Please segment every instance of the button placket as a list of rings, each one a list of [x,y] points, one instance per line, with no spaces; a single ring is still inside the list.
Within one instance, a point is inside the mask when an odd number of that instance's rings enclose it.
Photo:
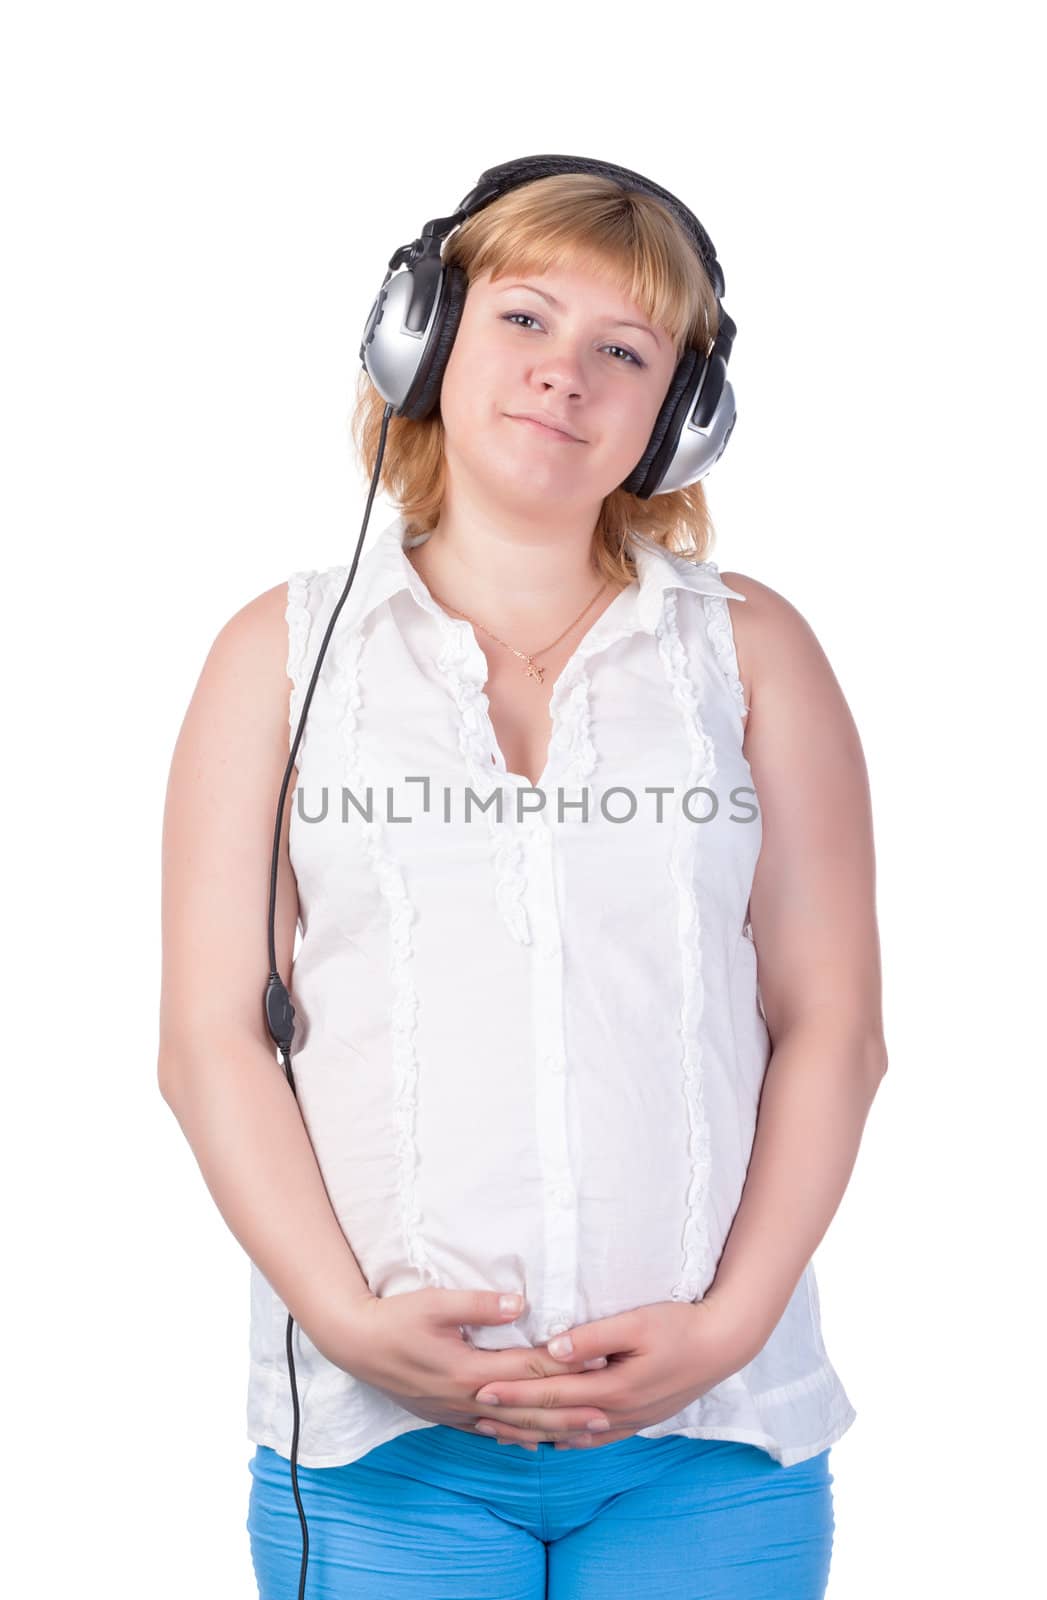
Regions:
[[[556,864],[552,838],[544,823],[538,822],[535,838],[546,841],[534,848],[532,881],[534,945],[533,974],[536,1114],[543,1199],[545,1278],[541,1292],[542,1302],[555,1308],[548,1313],[559,1325],[554,1332],[570,1328],[570,1312],[562,1309],[575,1301],[577,1268],[577,1211],[574,1179],[571,1171],[563,1007],[562,941],[556,890]]]

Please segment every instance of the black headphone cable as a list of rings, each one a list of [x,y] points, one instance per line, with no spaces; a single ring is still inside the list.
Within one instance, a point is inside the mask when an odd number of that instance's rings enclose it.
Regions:
[[[291,748],[278,800],[270,873],[268,912],[268,946],[269,976],[263,1002],[265,1021],[271,1037],[278,1048],[286,1078],[297,1101],[297,1094],[290,1056],[290,1049],[294,1033],[295,1009],[277,968],[275,938],[275,919],[279,852],[286,798],[308,711],[328,644],[356,573],[381,469],[389,420],[395,410],[392,404],[387,404],[384,411],[375,467],[358,542],[346,583],[325,632],[303,704],[298,726]],[[291,1386],[293,1425],[290,1462],[292,1487],[302,1530],[302,1560],[297,1600],[304,1600],[309,1546],[307,1525],[298,1484],[297,1461],[300,1421],[300,1411],[293,1352],[293,1317],[288,1315],[286,1332],[286,1353]]]

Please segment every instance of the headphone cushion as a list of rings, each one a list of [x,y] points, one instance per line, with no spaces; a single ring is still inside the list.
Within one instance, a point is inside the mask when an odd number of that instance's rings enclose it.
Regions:
[[[453,264],[444,267],[442,275],[441,300],[416,376],[401,409],[401,415],[419,421],[429,416],[438,405],[444,373],[460,323],[469,282],[463,269]]]
[[[697,379],[705,358],[694,346],[686,346],[677,365],[643,455],[621,486],[625,491],[644,497],[653,495],[664,472],[665,461],[660,459],[664,445],[669,444],[665,454],[670,458],[678,440],[683,421],[688,413],[689,405],[682,405],[681,401],[690,398],[697,388]],[[668,440],[671,428],[676,436]],[[652,473],[652,467],[657,463],[656,471]]]

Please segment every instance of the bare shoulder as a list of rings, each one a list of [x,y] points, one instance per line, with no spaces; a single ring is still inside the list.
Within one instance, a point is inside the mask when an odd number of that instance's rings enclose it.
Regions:
[[[744,601],[728,600],[740,673],[750,704],[765,696],[769,684],[777,684],[780,690],[790,681],[797,692],[808,696],[820,684],[825,693],[835,684],[832,669],[810,624],[800,611],[785,595],[747,574],[727,570],[720,575],[724,583],[744,596]]]
[[[758,635],[770,629],[778,632],[801,631],[808,626],[800,611],[784,595],[750,575],[729,571],[720,573],[721,581],[745,597],[744,603],[730,600],[732,624],[747,636],[752,635],[754,646]]]
[[[285,635],[286,585],[280,584],[254,597],[233,614],[216,633],[190,698],[172,755],[163,822],[163,993],[161,1007],[161,1058],[174,1063],[186,1056],[194,1058],[235,1029],[269,1047],[261,1026],[258,973],[266,963],[266,895],[273,844],[275,804],[289,757],[290,683],[286,675],[287,645]],[[287,857],[289,808],[284,807],[279,848],[285,870],[278,880],[277,949],[284,971],[289,964],[295,932],[297,888]]]
[[[282,706],[284,718],[288,714],[290,683],[286,676],[288,648],[286,614],[288,592],[286,581],[264,591],[241,606],[220,628],[211,645],[197,685],[197,695],[205,702],[221,699],[231,711],[235,702],[243,710],[252,709],[256,715],[268,706],[277,720]]]
[[[750,916],[759,957],[761,1004],[773,1040],[778,1041],[794,1025],[834,1029],[843,1046],[881,1072],[885,1061],[875,905],[875,864],[870,787],[860,737],[842,689],[812,627],[796,606],[775,590],[744,574],[723,573],[723,580],[746,599],[729,603],[739,661],[744,654],[753,689],[744,746],[759,800],[763,833],[750,903]]]
[[[205,772],[218,781],[230,784],[243,771],[272,771],[286,755],[291,685],[286,672],[288,650],[286,624],[287,588],[284,582],[255,596],[228,618],[213,639],[197,679],[181,729],[175,754],[174,773],[179,779]]]
[[[255,652],[286,659],[286,614],[288,599],[288,584],[284,581],[256,595],[231,616],[218,633],[215,644],[232,651]]]

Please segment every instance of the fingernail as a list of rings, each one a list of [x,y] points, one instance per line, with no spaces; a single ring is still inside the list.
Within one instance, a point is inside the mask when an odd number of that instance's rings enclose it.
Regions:
[[[480,1403],[495,1406],[501,1403],[498,1396],[486,1391],[482,1391],[475,1397]]]
[[[484,1434],[491,1435],[495,1435],[495,1429],[493,1423],[482,1420],[475,1424],[475,1431]]]
[[[573,1343],[568,1333],[558,1336],[549,1342],[548,1347],[550,1354],[557,1358],[569,1357],[573,1352]]]
[[[522,1304],[522,1297],[517,1294],[504,1294],[500,1296],[499,1306],[502,1312],[517,1312],[520,1308]]]
[[[583,1368],[591,1370],[606,1367],[607,1363],[607,1359],[603,1357],[590,1359],[583,1363]]]
[[[587,1422],[586,1427],[589,1432],[597,1432],[609,1430],[610,1424],[608,1420],[602,1419],[592,1419]]]

